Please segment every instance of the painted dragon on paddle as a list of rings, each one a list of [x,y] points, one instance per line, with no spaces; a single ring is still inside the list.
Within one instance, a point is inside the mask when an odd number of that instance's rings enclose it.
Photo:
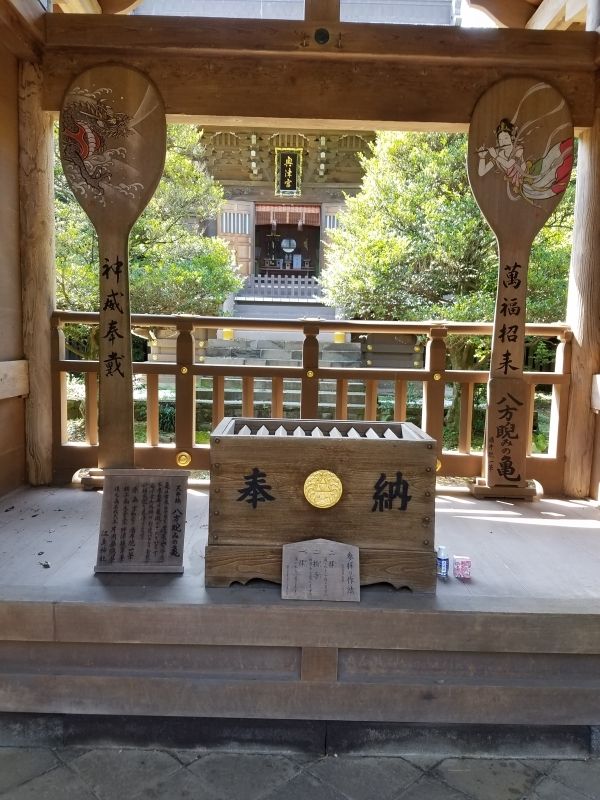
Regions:
[[[128,114],[115,111],[102,94],[110,92],[110,89],[101,89],[91,93],[81,89],[74,89],[75,97],[63,108],[60,146],[65,167],[69,170],[73,187],[85,196],[90,190],[99,200],[104,196],[106,186],[112,186],[112,167],[115,159],[125,160],[126,150],[123,146],[117,146],[120,140],[124,140],[132,133],[131,118]],[[128,186],[120,185],[113,187],[121,191],[134,190],[134,185]]]

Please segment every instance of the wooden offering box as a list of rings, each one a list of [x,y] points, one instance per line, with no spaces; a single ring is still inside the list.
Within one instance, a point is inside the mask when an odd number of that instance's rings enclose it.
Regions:
[[[360,547],[360,585],[384,582],[418,591],[434,592],[436,584],[434,544],[434,511],[436,442],[412,424],[283,419],[225,418],[215,429],[211,437],[211,472],[208,545],[206,549],[206,586],[217,587],[258,578],[281,583],[282,545],[314,538],[330,539]]]

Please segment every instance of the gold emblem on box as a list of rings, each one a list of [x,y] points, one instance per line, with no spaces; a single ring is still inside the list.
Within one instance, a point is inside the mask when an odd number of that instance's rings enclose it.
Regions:
[[[342,495],[342,482],[336,474],[327,470],[317,470],[308,475],[304,484],[304,495],[308,502],[314,507],[323,509],[333,507],[340,499]]]

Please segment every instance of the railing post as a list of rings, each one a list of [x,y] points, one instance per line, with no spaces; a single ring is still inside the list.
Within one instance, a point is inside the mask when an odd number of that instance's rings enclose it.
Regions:
[[[365,421],[377,421],[377,412],[378,386],[379,382],[376,380],[365,380]]]
[[[242,380],[242,417],[250,417],[254,416],[254,376],[244,376]]]
[[[533,426],[535,411],[535,393],[536,385],[532,384],[526,387],[526,403],[525,418],[527,421],[526,434],[527,438],[526,451],[526,455],[530,456],[532,452]]]
[[[474,393],[474,383],[460,383],[460,415],[459,432],[458,451],[461,453],[470,453],[471,448]]]
[[[566,446],[566,439],[570,384],[554,384],[552,391],[548,454],[561,461],[565,458]],[[555,372],[564,375],[571,375],[572,331],[566,331],[559,338],[560,342],[556,350],[555,365]],[[562,467],[564,473],[564,461]]]
[[[178,334],[176,345],[177,372],[176,377],[175,436],[178,464],[186,466],[185,458],[179,458],[179,454],[188,453],[191,457],[193,447],[195,443],[195,381],[191,369],[194,362],[194,347],[193,326],[192,322],[182,319],[178,324]]]
[[[88,444],[93,445],[98,445],[98,372],[85,372],[85,416],[86,438]]]
[[[225,394],[225,376],[221,375],[214,375],[212,381],[212,426],[213,428],[224,418]]]
[[[274,418],[283,418],[283,378],[280,376],[273,376],[271,380],[271,416]]]
[[[425,366],[427,378],[424,384],[422,419],[422,426],[427,434],[438,441],[438,453],[442,453],[443,439],[444,409],[446,352],[445,338],[447,334],[447,328],[441,326],[431,328],[429,332],[429,339],[426,347]]]
[[[348,391],[348,379],[338,379],[336,382],[336,419],[341,420],[347,420]]]
[[[406,421],[407,401],[407,386],[406,381],[402,380],[395,380],[394,403],[394,421]]]
[[[52,419],[52,433],[54,450],[67,441],[67,375],[58,369],[58,361],[65,359],[65,339],[63,330],[57,326],[53,326],[51,330],[52,370],[52,404],[53,408]],[[54,470],[58,465],[54,463]]]
[[[155,373],[149,373],[146,377],[147,381],[146,386],[146,440],[148,445],[155,446],[159,445],[159,375]]]
[[[318,415],[318,385],[319,348],[318,339],[319,328],[315,325],[306,325],[304,329],[303,358],[302,362],[303,374],[301,382],[301,419],[315,419]]]

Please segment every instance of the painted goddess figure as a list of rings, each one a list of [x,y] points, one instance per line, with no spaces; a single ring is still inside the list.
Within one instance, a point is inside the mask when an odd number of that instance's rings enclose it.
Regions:
[[[540,118],[525,122],[519,131],[516,123],[516,119],[523,103],[530,94],[547,87],[547,84],[538,84],[529,89],[522,99],[512,120],[505,118],[501,119],[496,128],[496,145],[491,147],[482,147],[478,149],[479,162],[478,167],[478,174],[483,177],[493,169],[503,173],[509,198],[515,201],[522,198],[535,205],[539,201],[553,197],[563,192],[567,187],[573,163],[573,141],[571,137],[562,140],[556,139],[562,125],[555,129],[548,138],[544,152],[540,155],[525,154],[524,139],[525,131],[533,126]],[[549,116],[559,110],[562,105],[542,116]]]

